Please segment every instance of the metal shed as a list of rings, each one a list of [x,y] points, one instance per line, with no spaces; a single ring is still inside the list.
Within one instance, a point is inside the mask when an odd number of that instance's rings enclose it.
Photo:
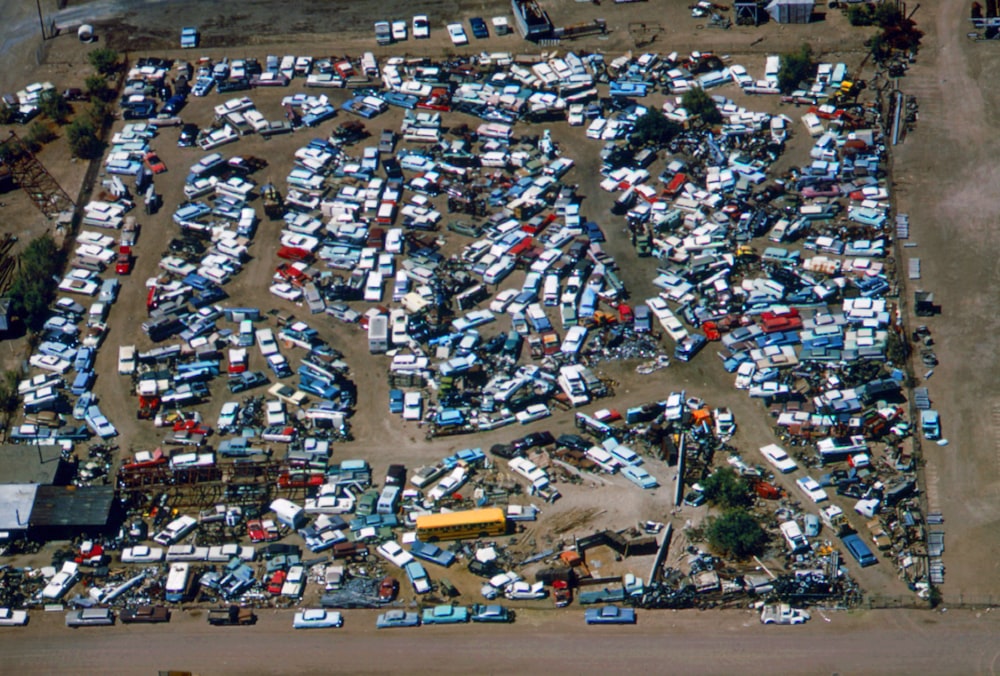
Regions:
[[[772,20],[782,24],[804,24],[810,22],[814,6],[814,0],[772,0],[765,8]]]

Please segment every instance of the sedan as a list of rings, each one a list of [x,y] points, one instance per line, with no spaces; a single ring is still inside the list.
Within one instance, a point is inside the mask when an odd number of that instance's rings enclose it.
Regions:
[[[389,392],[389,412],[395,414],[401,414],[404,410],[404,393],[398,389],[391,389]]]
[[[468,38],[464,30],[464,27],[459,23],[447,24],[447,30],[450,38],[454,45],[459,46],[468,44]]]
[[[516,414],[516,420],[522,424],[526,424],[547,417],[551,414],[550,410],[543,404],[534,404],[521,411]]]
[[[393,21],[391,25],[391,34],[394,41],[405,41],[407,38],[407,22],[403,20],[399,20],[397,21]]]
[[[28,620],[28,610],[18,610],[4,607],[0,609],[0,626],[22,626],[27,624]]]
[[[377,547],[376,552],[391,563],[401,568],[414,560],[412,554],[401,547],[396,541],[390,540]]]
[[[154,174],[160,174],[167,171],[167,167],[154,151],[150,151],[145,154],[144,159],[144,163],[150,170]]]
[[[795,480],[798,487],[815,503],[819,503],[828,499],[828,495],[816,480],[811,477],[807,476]]]
[[[119,614],[119,620],[123,623],[160,623],[169,622],[170,618],[170,610],[164,606],[148,605],[142,605],[137,607],[122,610]]]
[[[401,610],[391,610],[377,616],[376,629],[400,627],[412,627],[419,626],[420,622],[419,615],[415,612],[408,612]]]
[[[415,39],[425,39],[429,38],[430,26],[427,15],[415,15],[412,20],[412,31]]]
[[[475,604],[470,607],[470,618],[473,622],[494,623],[507,623],[513,621],[513,613],[503,606],[496,604]]]
[[[235,428],[240,410],[240,405],[236,402],[226,402],[221,409],[217,422],[217,427],[220,433],[224,433],[230,429]]]
[[[777,469],[783,473],[788,473],[796,470],[798,465],[791,459],[783,449],[775,444],[771,444],[759,449],[765,458]]]
[[[293,628],[298,629],[342,627],[343,623],[343,618],[341,612],[323,609],[304,609],[295,613],[293,621]]]
[[[269,288],[270,292],[274,295],[289,301],[296,301],[300,299],[303,293],[302,290],[287,283],[280,283],[272,284]]]
[[[486,23],[481,17],[477,17],[470,19],[470,24],[473,35],[478,39],[484,39],[489,37],[489,31]]]
[[[67,277],[60,282],[58,287],[61,291],[89,296],[95,296],[99,287],[95,281]]]
[[[34,354],[29,359],[30,365],[44,370],[62,374],[69,370],[71,366],[70,362],[51,355]]]
[[[404,397],[404,406],[402,415],[404,420],[420,420],[422,413],[422,398],[420,392],[407,392]]]
[[[590,608],[585,611],[585,619],[587,624],[636,624],[636,619],[635,610],[632,608],[622,608],[611,605],[598,608]]]

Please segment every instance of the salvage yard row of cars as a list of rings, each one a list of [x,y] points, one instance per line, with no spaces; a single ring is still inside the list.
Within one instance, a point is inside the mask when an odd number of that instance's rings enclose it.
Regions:
[[[768,182],[768,172],[792,132],[786,120],[716,96],[722,122],[710,131],[691,124],[664,148],[629,149],[636,124],[654,107],[641,101],[654,91],[670,95],[658,110],[676,122],[692,122],[677,95],[696,86],[778,95],[769,68],[760,82],[711,54],[602,56],[567,53],[524,65],[505,54],[483,54],[457,68],[423,61],[289,57],[182,64],[141,58],[128,74],[121,104],[124,118],[105,161],[106,194],[86,206],[78,259],[59,287],[80,300],[97,297],[89,309],[68,298],[58,301],[31,365],[43,372],[21,382],[26,420],[10,436],[26,444],[114,437],[116,429],[101,412],[87,376],[119,290],[113,232],[131,257],[137,241],[128,180],[156,212],[156,177],[167,170],[153,148],[185,114],[178,140],[192,159],[170,220],[178,231],[145,287],[144,349],[121,344],[117,371],[133,389],[139,418],[164,431],[162,446],[126,457],[116,479],[123,488],[175,483],[194,475],[220,479],[233,468],[277,463],[276,488],[301,491],[302,499],[279,498],[255,515],[223,503],[216,512],[163,519],[148,533],[137,527],[122,555],[165,576],[164,599],[181,603],[191,585],[228,605],[277,597],[297,601],[319,574],[335,608],[343,577],[373,604],[399,590],[370,577],[347,575],[338,562],[308,571],[297,544],[344,559],[378,553],[364,565],[396,566],[419,597],[445,584],[423,564],[447,568],[459,557],[420,537],[422,518],[459,513],[474,505],[458,491],[496,470],[523,486],[522,496],[499,507],[479,504],[498,538],[515,522],[538,517],[532,500],[559,500],[553,457],[633,491],[668,485],[638,430],[657,424],[698,446],[720,446],[737,432],[733,415],[681,390],[621,412],[598,402],[612,393],[597,371],[601,360],[650,358],[649,373],[674,361],[698,359],[710,344],[739,389],[768,406],[784,443],[813,442],[812,468],[845,463],[850,467],[793,479],[809,502],[832,501],[824,487],[853,500],[874,535],[879,513],[897,525],[897,561],[908,560],[907,534],[920,526],[905,439],[911,432],[899,403],[903,373],[887,362],[892,317],[884,259],[890,239],[881,139],[869,109],[820,103],[843,98],[847,74],[837,64],[789,101],[811,105],[804,131],[816,139],[808,163],[785,180]],[[334,442],[348,438],[357,395],[344,355],[321,337],[322,321],[352,326],[390,382],[388,411],[432,436],[528,424],[570,409],[581,435],[533,435],[484,450],[470,446],[410,472],[399,466],[379,484],[366,458],[333,458]],[[546,130],[525,139],[518,124],[565,121],[602,146],[601,188],[616,199],[611,214],[595,213],[570,181],[575,163]],[[877,562],[843,512],[785,512],[782,532],[791,555],[825,557],[813,544],[825,525],[862,566]],[[263,218],[280,228],[269,292],[278,308],[295,308],[305,319],[248,306],[232,284],[249,262]],[[634,302],[604,244],[606,231],[627,230],[638,258],[655,257],[655,296]],[[295,165],[281,183],[257,183],[266,160],[228,153],[245,136],[287,134]],[[500,609],[440,605],[419,614],[393,608],[380,615],[380,628],[499,618]],[[527,601],[548,597],[547,585],[501,567],[485,576],[482,597]],[[251,542],[206,547],[194,543],[207,518],[241,529]],[[766,500],[782,494],[745,455],[730,453],[728,461]],[[61,600],[81,578],[75,563],[65,562],[38,599]],[[303,86],[268,111],[243,93],[255,86]],[[242,398],[225,401],[214,428],[201,415],[216,378]],[[634,608],[611,605],[586,610],[587,624],[633,623]],[[758,451],[778,475],[800,472],[799,464],[776,442]],[[630,574],[615,597],[587,601],[643,603],[645,585]],[[325,608],[301,610],[298,626],[337,626],[343,617]],[[364,124],[391,109],[402,108],[402,123],[373,139]],[[208,617],[213,624],[251,624],[253,613],[234,605]],[[200,118],[186,96],[209,96],[215,90],[224,96]],[[192,579],[191,562],[227,562]],[[348,98],[316,89],[362,83]],[[72,408],[64,392],[70,368],[78,373]],[[98,609],[87,608],[73,621],[102,623]],[[885,444],[886,462],[871,462],[874,444]],[[66,407],[85,425],[62,425]],[[907,563],[905,574],[924,584],[923,573]],[[684,504],[703,505],[694,485]],[[48,410],[57,424],[38,423]],[[446,257],[439,239],[458,252]]]

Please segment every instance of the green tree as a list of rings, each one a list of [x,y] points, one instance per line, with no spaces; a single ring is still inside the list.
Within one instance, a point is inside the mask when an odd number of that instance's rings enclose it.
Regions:
[[[631,144],[636,147],[641,147],[646,145],[661,146],[670,142],[681,130],[680,125],[666,118],[660,110],[651,107],[643,116],[637,119],[629,139]]]
[[[782,55],[778,75],[778,87],[784,93],[789,93],[796,89],[801,82],[812,79],[815,75],[816,68],[811,47],[807,44],[803,44],[797,51],[787,53]]]
[[[706,534],[711,547],[720,553],[733,556],[739,559],[743,559],[761,552],[768,539],[767,533],[763,530],[755,517],[744,509],[730,509],[721,516],[712,519],[708,526]]]
[[[73,154],[82,159],[93,159],[100,156],[103,151],[103,144],[97,134],[95,124],[89,117],[79,118],[67,127],[67,137]]]
[[[108,98],[110,90],[108,86],[107,79],[102,75],[94,74],[87,77],[85,81],[85,88],[88,94],[91,98],[103,101]]]
[[[11,285],[9,293],[12,313],[22,319],[29,328],[37,330],[42,326],[48,314],[48,307],[54,299],[57,281],[56,276],[61,267],[61,255],[50,235],[45,234],[29,243],[20,256],[20,268]]]
[[[740,476],[730,467],[724,467],[717,470],[702,482],[706,498],[713,504],[719,505],[725,508],[748,507],[752,505],[754,501],[750,486],[746,480]]]
[[[72,108],[68,102],[62,94],[53,90],[48,90],[41,95],[39,99],[39,108],[42,113],[58,124],[63,124],[72,112]]]
[[[684,93],[682,97],[682,105],[689,115],[696,116],[704,123],[708,125],[712,125],[721,123],[723,119],[715,101],[705,90],[699,87],[695,87]]]
[[[89,64],[101,75],[109,75],[115,72],[118,67],[119,55],[115,50],[108,48],[97,48],[89,52],[88,57]]]

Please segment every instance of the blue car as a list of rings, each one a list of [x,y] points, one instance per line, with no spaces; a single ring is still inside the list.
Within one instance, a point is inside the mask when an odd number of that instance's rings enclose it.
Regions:
[[[611,605],[601,607],[586,609],[585,614],[586,624],[635,624],[636,620],[635,610],[632,608],[623,608]]]
[[[478,17],[470,19],[471,31],[476,39],[484,39],[489,37],[489,31],[486,22],[481,18]]]

